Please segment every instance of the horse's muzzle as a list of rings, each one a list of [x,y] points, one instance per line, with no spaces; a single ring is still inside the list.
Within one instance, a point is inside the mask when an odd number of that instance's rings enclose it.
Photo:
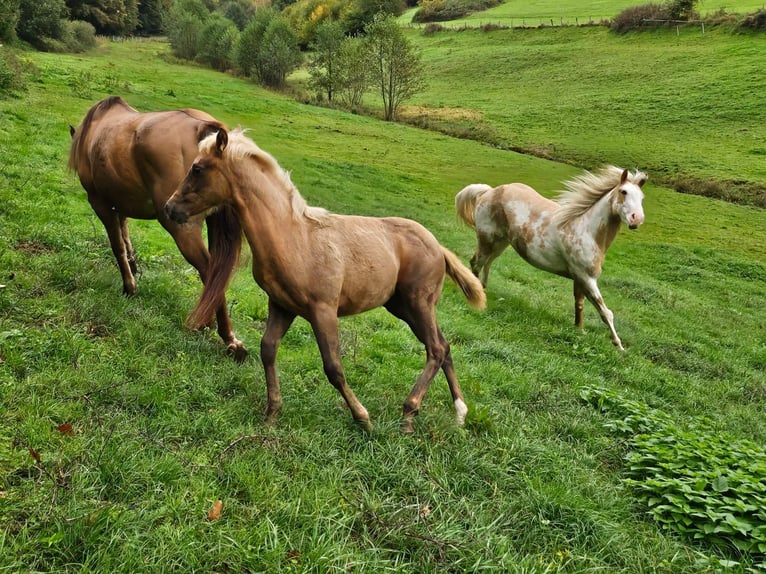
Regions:
[[[164,208],[165,213],[168,218],[180,224],[186,223],[188,220],[188,215],[184,211],[180,209],[175,205],[168,202]]]

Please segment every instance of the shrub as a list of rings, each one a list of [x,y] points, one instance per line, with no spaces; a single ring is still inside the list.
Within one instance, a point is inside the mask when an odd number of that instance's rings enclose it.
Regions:
[[[174,55],[182,59],[191,60],[195,59],[199,51],[200,38],[209,13],[201,0],[186,0],[175,3],[169,14],[168,33],[168,39]]]
[[[64,32],[64,22],[69,13],[64,0],[21,0],[19,5],[20,15],[16,30],[19,38],[28,42],[37,48],[49,51],[65,51],[65,49],[59,49],[56,43],[48,40],[60,41]]]
[[[279,87],[283,86],[287,75],[301,65],[302,57],[297,36],[284,16],[276,16],[272,20],[264,33],[259,52],[260,79],[266,86]]]
[[[0,53],[0,94],[7,95],[26,89],[26,81],[23,66],[14,53],[3,49]]]
[[[422,0],[420,7],[413,16],[412,21],[420,23],[427,22],[447,21],[457,19],[465,16],[474,12],[485,10],[500,4],[502,0]]]
[[[64,31],[62,39],[68,52],[80,53],[95,47],[97,44],[95,27],[91,24],[84,21],[67,21],[64,26]]]
[[[748,15],[740,22],[739,27],[745,29],[758,30],[762,30],[766,29],[766,9],[762,9],[762,10]]]
[[[435,34],[446,30],[444,26],[440,24],[436,23],[429,23],[422,29],[422,34],[425,36],[431,36]]]
[[[13,42],[16,38],[16,34],[15,30],[19,19],[19,10],[20,0],[3,0],[0,4],[0,42]]]
[[[243,76],[259,80],[260,78],[260,53],[263,37],[272,19],[277,15],[273,9],[267,8],[256,10],[256,14],[241,33],[234,49],[234,53],[235,67],[238,73]]]
[[[607,414],[607,428],[626,435],[630,451],[626,454],[627,477],[624,481],[646,507],[656,522],[691,539],[756,558],[766,556],[766,451],[759,445],[717,433],[705,419],[695,422],[688,428],[679,428],[672,416],[637,401],[628,399],[611,390],[588,388],[581,393],[582,399]]]
[[[612,20],[611,29],[617,33],[624,33],[634,30],[639,30],[647,26],[658,25],[659,22],[652,23],[652,21],[667,20],[668,15],[663,6],[651,3],[627,8],[621,12]]]
[[[220,14],[213,14],[208,20],[200,34],[198,60],[217,70],[224,71],[233,67],[233,57],[234,47],[239,36],[237,25]]]

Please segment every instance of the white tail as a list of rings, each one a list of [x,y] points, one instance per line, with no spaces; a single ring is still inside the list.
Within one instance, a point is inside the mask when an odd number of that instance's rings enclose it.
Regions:
[[[461,190],[455,197],[455,206],[458,216],[469,226],[474,227],[474,212],[476,204],[480,197],[485,193],[494,189],[486,184],[470,184]]]

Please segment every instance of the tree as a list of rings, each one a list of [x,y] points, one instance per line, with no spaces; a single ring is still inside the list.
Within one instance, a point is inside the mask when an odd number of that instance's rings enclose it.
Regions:
[[[259,54],[260,81],[269,86],[278,87],[284,85],[287,75],[300,66],[302,58],[297,37],[285,17],[279,15],[274,17],[264,33]]]
[[[236,25],[219,13],[213,13],[208,19],[200,35],[200,41],[197,59],[217,70],[224,71],[231,68],[233,63],[233,48],[239,36],[239,31]]]
[[[348,5],[343,18],[344,27],[347,33],[352,35],[362,33],[367,25],[371,23],[377,14],[385,14],[395,16],[400,16],[404,11],[406,3],[402,0],[351,0]]]
[[[138,0],[67,0],[67,5],[73,19],[82,20],[91,23],[98,34],[111,35],[129,35],[135,32],[139,25],[139,6]]]
[[[165,28],[165,22],[168,16],[172,2],[171,0],[140,0],[138,19],[139,21],[137,31],[142,34],[147,35],[156,35],[164,32]]]
[[[200,0],[182,0],[174,4],[169,13],[167,30],[168,38],[173,52],[177,57],[189,60],[195,59],[198,53],[202,31],[209,14],[208,10]]]
[[[425,88],[424,71],[420,57],[392,16],[385,14],[378,14],[365,28],[365,42],[371,61],[372,83],[379,89],[383,102],[385,121],[395,120],[399,106],[405,100]]]
[[[333,21],[323,23],[316,31],[316,38],[312,45],[314,57],[309,64],[309,72],[311,76],[310,86],[315,89],[320,90],[327,95],[328,101],[332,101],[334,95],[340,87],[341,73],[338,60],[340,49],[344,39],[344,32],[340,23]]]
[[[247,26],[255,11],[253,4],[247,0],[227,0],[219,6],[219,11],[227,18],[236,24],[237,28],[241,31]]]
[[[346,106],[352,108],[358,106],[362,103],[362,99],[370,84],[370,58],[362,39],[358,37],[346,37],[340,46],[337,58],[337,64],[339,73],[338,88],[338,99]]]
[[[19,38],[39,48],[45,47],[46,40],[61,40],[64,33],[64,22],[69,12],[64,0],[21,0],[19,7],[19,18],[16,30]]]
[[[20,12],[19,8],[20,0],[4,0],[0,2],[0,42],[13,42],[16,38],[16,28],[19,18]]]
[[[268,8],[263,8],[258,10],[245,28],[241,33],[238,41],[235,47],[235,66],[239,74],[260,81],[260,53],[263,37],[272,19],[276,16],[276,12],[272,9]]]

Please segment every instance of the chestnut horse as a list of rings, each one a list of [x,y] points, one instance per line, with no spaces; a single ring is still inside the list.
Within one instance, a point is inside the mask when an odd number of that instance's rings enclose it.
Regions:
[[[540,269],[572,279],[574,283],[575,326],[583,327],[583,304],[585,296],[594,305],[610,331],[612,342],[621,350],[625,350],[614,326],[613,314],[605,304],[597,284],[606,252],[623,222],[631,229],[637,229],[644,221],[642,188],[648,177],[642,172],[630,172],[614,166],[606,166],[596,173],[586,172],[563,184],[566,188],[555,201],[547,199],[525,184],[513,183],[493,188],[484,184],[472,184],[460,191],[455,198],[456,209],[460,218],[467,224],[475,228],[478,242],[477,249],[470,262],[473,271],[486,287],[491,264],[510,244],[525,261]]]
[[[140,113],[119,97],[111,96],[97,103],[89,109],[78,128],[69,127],[72,138],[68,166],[77,173],[91,206],[105,227],[115,257],[122,276],[124,294],[133,295],[136,290],[135,274],[137,270],[134,250],[129,235],[127,218],[156,219],[170,233],[184,257],[198,271],[203,283],[222,275],[210,265],[229,265],[230,252],[216,248],[241,239],[241,233],[227,238],[232,213],[226,209],[207,215],[208,237],[212,258],[202,238],[202,217],[187,225],[179,225],[164,214],[163,207],[183,178],[197,153],[198,142],[210,133],[214,133],[225,126],[207,113],[193,109]],[[228,350],[240,362],[248,353],[234,334],[223,296],[215,312],[218,331]],[[213,323],[213,310],[204,320],[204,326]]]
[[[236,129],[229,134],[223,129],[200,142],[200,152],[180,186],[165,206],[168,216],[179,222],[222,205],[232,206],[252,250],[254,279],[268,296],[268,316],[261,344],[261,354],[267,385],[267,419],[273,423],[282,408],[282,399],[276,367],[277,346],[297,315],[309,321],[314,332],[328,380],[342,394],[355,420],[368,431],[371,427],[368,412],[348,386],[340,359],[338,318],[359,313],[381,306],[408,324],[417,338],[426,346],[426,365],[403,405],[402,432],[413,432],[412,422],[435,375],[441,369],[446,376],[460,426],[468,411],[455,373],[450,348],[437,323],[435,307],[441,294],[445,273],[456,283],[474,308],[484,308],[486,300],[480,281],[420,223],[397,217],[379,218],[332,214],[324,209],[309,206],[276,160]],[[192,316],[203,318],[211,307],[217,306],[223,292],[207,285]]]

